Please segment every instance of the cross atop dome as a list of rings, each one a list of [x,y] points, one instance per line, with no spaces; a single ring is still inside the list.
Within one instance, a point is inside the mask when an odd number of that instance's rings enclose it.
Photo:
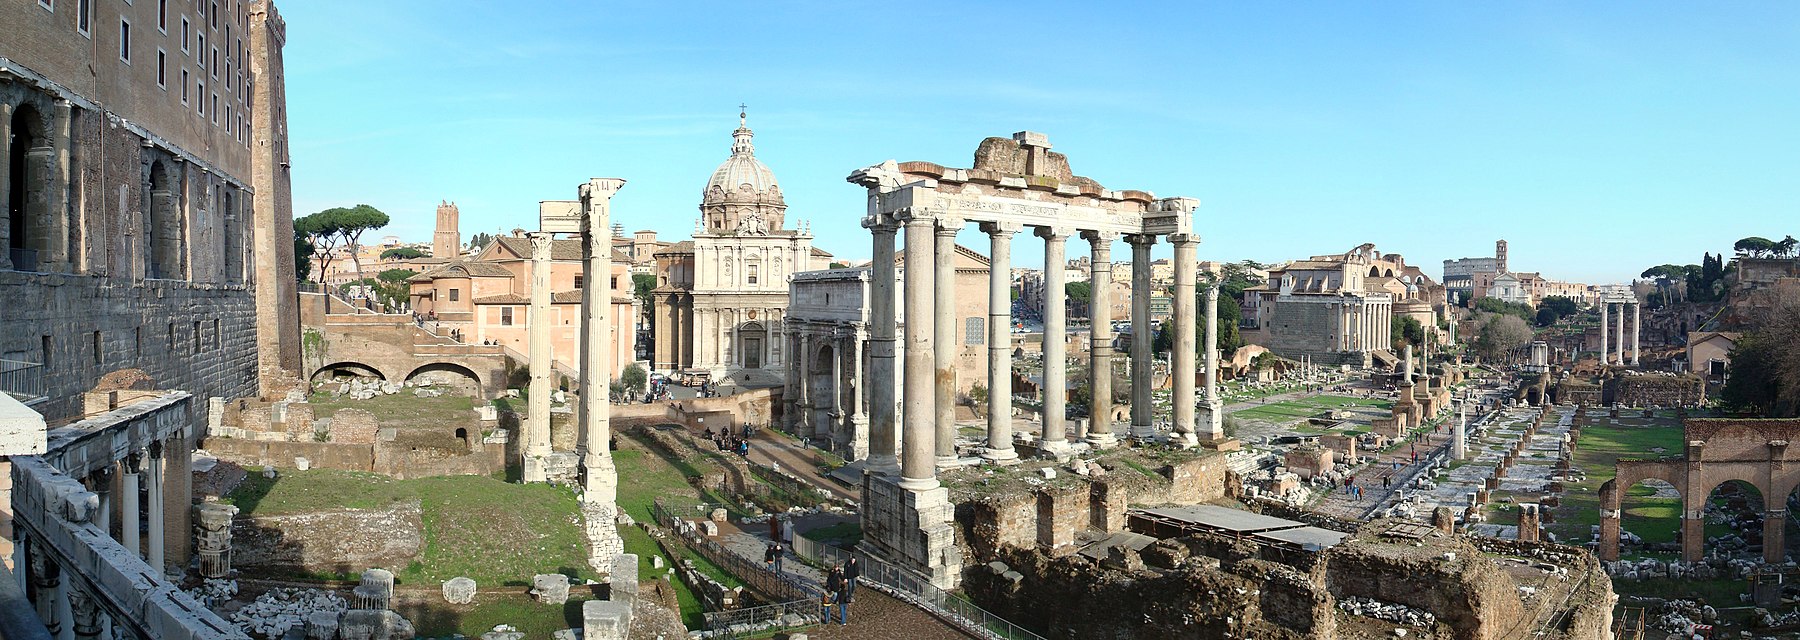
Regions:
[[[732,156],[754,155],[754,149],[752,141],[753,133],[747,126],[747,105],[740,103],[740,127],[733,132]]]

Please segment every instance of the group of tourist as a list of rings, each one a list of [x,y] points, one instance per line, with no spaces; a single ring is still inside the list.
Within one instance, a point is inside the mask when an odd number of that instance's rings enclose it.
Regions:
[[[749,452],[749,443],[747,435],[741,435],[726,428],[722,428],[716,433],[709,428],[703,432],[707,438],[712,440],[720,451],[734,453],[741,456],[747,457]]]
[[[848,608],[854,601],[853,597],[856,584],[860,576],[860,561],[853,555],[842,565],[835,564],[830,567],[821,596],[822,620],[824,624],[831,624],[833,608],[837,611],[839,624],[847,626]]]

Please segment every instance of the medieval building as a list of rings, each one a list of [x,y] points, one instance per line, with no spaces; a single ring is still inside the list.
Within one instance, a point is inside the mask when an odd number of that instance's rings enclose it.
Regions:
[[[704,187],[693,240],[676,243],[656,252],[652,360],[655,370],[705,372],[713,381],[732,379],[739,384],[766,385],[780,384],[785,361],[783,321],[788,303],[788,275],[828,267],[830,254],[812,247],[812,234],[803,226],[793,229],[784,227],[786,204],[773,172],[753,155],[752,133],[740,113],[740,127],[734,131],[730,156],[714,171]]]

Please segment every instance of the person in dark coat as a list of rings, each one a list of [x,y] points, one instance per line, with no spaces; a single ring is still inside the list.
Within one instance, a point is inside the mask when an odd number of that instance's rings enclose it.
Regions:
[[[833,566],[827,577],[825,585],[826,593],[824,597],[826,602],[824,623],[829,624],[830,620],[831,603],[835,603],[839,614],[839,624],[847,625],[847,601],[844,596],[845,580],[842,567]]]
[[[846,587],[844,593],[844,604],[847,605],[853,601],[854,591],[858,580],[860,576],[860,561],[856,556],[852,555],[845,564],[843,569],[846,581]]]

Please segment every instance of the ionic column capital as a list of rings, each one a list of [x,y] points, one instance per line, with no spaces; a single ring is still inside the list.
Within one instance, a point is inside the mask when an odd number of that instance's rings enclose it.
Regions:
[[[1154,245],[1157,241],[1157,236],[1153,234],[1124,234],[1124,241],[1135,246],[1145,246]]]
[[[873,233],[878,234],[892,234],[896,232],[899,225],[892,215],[886,214],[872,214],[865,215],[861,222],[861,226],[868,229]]]
[[[1034,235],[1045,239],[1051,242],[1057,242],[1066,240],[1074,235],[1074,229],[1067,227],[1044,226],[1034,227]]]
[[[922,225],[935,226],[935,212],[925,207],[906,207],[893,212],[894,219],[900,223],[907,226]]]
[[[997,238],[1010,239],[1010,236],[1017,233],[1023,229],[1023,225],[1015,222],[980,222],[978,224],[981,231]]]
[[[1197,234],[1187,233],[1178,233],[1168,235],[1168,242],[1173,245],[1197,244],[1202,240]]]
[[[947,235],[953,237],[966,225],[967,221],[962,218],[948,215],[939,215],[935,217],[937,225],[937,231],[938,235],[943,236]]]
[[[1124,234],[1113,231],[1081,230],[1079,236],[1089,241],[1091,245],[1097,249],[1104,247],[1110,249],[1110,244],[1121,238]]]

